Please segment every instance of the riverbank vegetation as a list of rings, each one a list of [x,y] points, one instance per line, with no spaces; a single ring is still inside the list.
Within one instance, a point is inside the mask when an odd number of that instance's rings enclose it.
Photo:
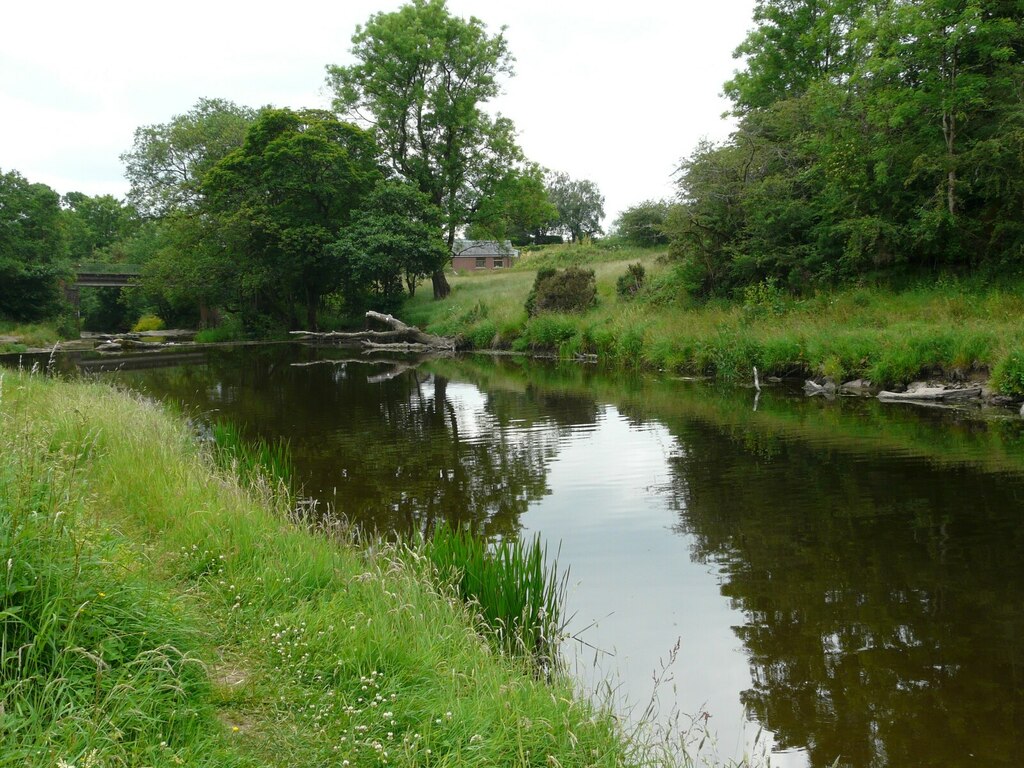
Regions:
[[[3,764],[44,765],[620,765],[631,760],[614,720],[577,699],[562,677],[539,682],[527,664],[493,651],[460,600],[431,586],[426,561],[384,546],[371,551],[352,547],[343,526],[292,518],[289,495],[261,481],[242,487],[236,475],[217,470],[184,423],[154,403],[97,384],[67,383],[9,370],[0,377],[0,551],[5,570],[0,602]]]
[[[766,376],[828,376],[841,380],[864,377],[883,385],[904,384],[923,375],[956,378],[993,376],[993,384],[1008,395],[1022,396],[1020,340],[1024,331],[1024,303],[1021,280],[994,281],[946,276],[937,280],[906,280],[900,287],[888,283],[844,287],[796,297],[769,280],[745,288],[738,300],[696,301],[679,288],[680,266],[653,249],[639,259],[596,263],[598,306],[581,314],[542,313],[531,318],[524,307],[532,284],[531,260],[538,254],[527,254],[520,268],[506,273],[473,274],[453,279],[453,294],[446,304],[417,300],[406,305],[405,319],[440,335],[461,335],[466,345],[479,349],[503,349],[571,357],[591,354],[610,364],[743,380],[751,379],[754,365]],[[643,286],[636,294],[620,295],[616,289],[619,279],[637,262],[645,267]],[[564,258],[557,249],[553,260]]]

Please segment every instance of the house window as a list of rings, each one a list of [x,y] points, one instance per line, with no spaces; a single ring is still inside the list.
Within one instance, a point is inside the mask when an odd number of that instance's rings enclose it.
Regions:
[[[475,262],[475,268],[486,268],[486,257],[476,257]]]
[[[502,268],[505,266],[503,258],[495,258],[494,261],[494,268]]]

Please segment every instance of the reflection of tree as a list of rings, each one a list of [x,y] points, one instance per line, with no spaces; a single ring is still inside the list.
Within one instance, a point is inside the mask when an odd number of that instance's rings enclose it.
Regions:
[[[1020,481],[993,478],[962,468],[937,468],[925,462],[891,462],[811,448],[801,442],[765,441],[742,431],[689,423],[678,437],[685,448],[672,462],[682,531],[695,535],[697,557],[720,564],[724,575],[722,590],[745,615],[744,625],[736,630],[750,657],[754,683],[744,701],[785,747],[808,747],[814,765],[828,765],[841,754],[843,763],[857,766],[1024,765],[1024,585],[1021,580],[1024,540],[1020,517],[1024,488]]]
[[[244,348],[212,356],[206,365],[123,374],[123,378],[162,398],[184,403],[189,413],[220,414],[240,424],[255,436],[288,438],[307,493],[333,504],[356,522],[383,531],[428,531],[440,519],[490,535],[513,535],[528,504],[546,493],[546,466],[560,438],[573,424],[594,422],[598,409],[592,398],[500,391],[456,406],[448,378],[401,365],[367,364],[360,360],[296,367],[289,362],[316,363],[317,353],[306,349],[297,358],[294,348]],[[521,425],[531,423],[528,440]]]

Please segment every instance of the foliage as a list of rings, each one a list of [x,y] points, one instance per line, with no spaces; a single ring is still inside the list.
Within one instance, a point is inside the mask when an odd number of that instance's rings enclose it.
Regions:
[[[160,217],[176,211],[195,210],[202,199],[201,186],[205,173],[230,153],[241,146],[249,126],[255,118],[254,111],[226,100],[201,98],[189,112],[175,116],[167,123],[139,127],[135,132],[132,149],[121,156],[130,186],[129,199],[145,216]]]
[[[589,236],[602,234],[600,223],[604,216],[604,199],[595,183],[589,180],[574,180],[564,173],[554,172],[548,175],[547,181],[548,195],[558,212],[557,228],[568,235],[574,244]]]
[[[646,271],[642,263],[628,264],[626,273],[620,276],[616,282],[616,292],[618,296],[627,299],[633,298],[643,289],[645,280]]]
[[[530,541],[519,539],[504,539],[491,543],[467,531],[454,529],[443,522],[425,543],[424,551],[444,582],[454,584],[460,597],[476,609],[502,649],[509,653],[527,655],[546,669],[557,663],[559,636],[563,628],[562,611],[568,571],[559,576],[556,562],[548,566],[545,546],[541,545],[539,535]]]
[[[32,321],[52,316],[58,308],[60,297],[58,279],[67,275],[63,261],[66,251],[66,243],[60,223],[59,195],[46,185],[30,183],[15,170],[0,174],[0,317],[18,321]]]
[[[505,241],[510,239],[514,245],[528,244],[544,238],[557,221],[559,212],[550,199],[544,183],[542,170],[535,165],[521,171],[509,170],[499,178],[480,201],[473,215],[466,235],[468,239]]]
[[[994,367],[992,380],[995,387],[1000,391],[1008,395],[1018,397],[1024,396],[1024,349],[1017,347],[1008,354]]]
[[[209,428],[213,456],[218,465],[230,471],[247,485],[262,486],[269,483],[272,488],[292,489],[294,470],[289,443],[285,440],[268,440],[261,437],[251,441],[245,438],[241,429],[231,422],[220,420],[212,423]]]
[[[141,332],[162,330],[166,327],[163,319],[155,315],[149,314],[141,316],[137,322],[132,327],[132,332]]]
[[[613,225],[614,233],[623,238],[626,242],[642,247],[650,247],[668,244],[668,237],[664,230],[669,210],[669,202],[649,200],[630,207],[623,211]]]
[[[205,206],[218,215],[228,254],[240,266],[241,292],[251,304],[293,326],[299,325],[293,309],[298,301],[306,306],[306,328],[316,329],[320,297],[341,287],[343,277],[339,256],[331,246],[380,176],[376,163],[377,150],[369,134],[351,124],[340,122],[329,113],[313,110],[267,109],[260,112],[248,131],[243,146],[227,156],[205,175],[201,189],[206,198]]]
[[[376,13],[352,36],[354,65],[328,67],[328,81],[335,94],[335,109],[355,120],[365,116],[371,123],[390,170],[415,185],[444,213],[448,247],[453,245],[457,228],[470,221],[482,198],[521,158],[510,120],[502,117],[491,118],[482,106],[500,93],[499,76],[512,73],[512,61],[503,32],[491,36],[480,19],[453,17],[443,0],[414,0],[395,11]],[[433,273],[435,299],[445,297],[449,288],[442,270]]]
[[[549,268],[539,270],[535,279],[533,287],[524,304],[529,316],[533,316],[543,312],[583,312],[589,309],[596,303],[597,293],[595,275],[594,271],[569,267],[561,271]]]
[[[396,307],[405,294],[403,286],[414,296],[417,282],[445,265],[449,253],[441,238],[441,214],[417,188],[408,183],[382,182],[368,195],[361,208],[353,213],[351,221],[339,234],[339,238],[330,248],[339,261],[339,267],[343,275],[342,286],[349,316],[358,314],[371,305],[374,309],[388,311]]]
[[[138,214],[133,206],[126,204],[110,195],[104,195],[92,197],[79,192],[69,192],[62,197],[62,218],[68,241],[68,257],[75,264],[96,260],[105,260],[113,255],[110,250],[117,244],[133,236],[140,226]]]
[[[1024,122],[1020,86],[1024,70],[1024,31],[1013,3],[954,3],[942,0],[877,5],[857,0],[808,1],[762,0],[755,8],[756,27],[737,51],[746,65],[726,86],[740,121],[731,139],[720,145],[701,143],[680,167],[679,206],[666,223],[675,256],[689,269],[691,287],[703,295],[727,295],[736,287],[775,277],[781,286],[802,291],[873,275],[900,276],[939,271],[997,270],[1017,261],[1024,246],[1024,228],[1019,212],[1024,202]]]

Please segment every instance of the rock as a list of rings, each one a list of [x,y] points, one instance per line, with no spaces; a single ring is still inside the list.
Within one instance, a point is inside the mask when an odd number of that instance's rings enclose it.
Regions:
[[[814,396],[821,395],[830,398],[834,397],[836,390],[836,385],[832,380],[826,379],[824,384],[819,384],[811,380],[805,381],[804,390],[808,396]]]
[[[868,396],[874,393],[874,389],[870,380],[864,379],[856,379],[842,384],[839,388],[839,393],[858,396]]]

